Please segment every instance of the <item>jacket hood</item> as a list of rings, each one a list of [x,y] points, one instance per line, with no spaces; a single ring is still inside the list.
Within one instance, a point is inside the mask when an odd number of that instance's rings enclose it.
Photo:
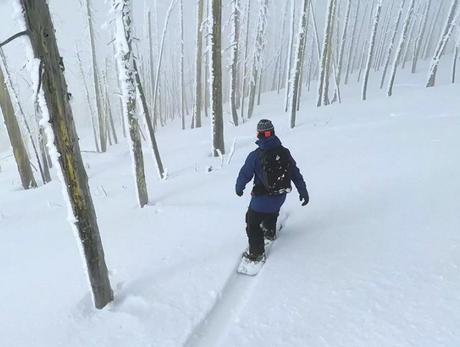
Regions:
[[[281,146],[281,142],[277,136],[272,136],[272,137],[260,139],[256,141],[256,144],[263,150],[269,150],[274,149]]]

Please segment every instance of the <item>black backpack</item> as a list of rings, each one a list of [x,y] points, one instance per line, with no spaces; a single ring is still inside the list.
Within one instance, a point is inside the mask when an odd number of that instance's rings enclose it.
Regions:
[[[279,195],[291,192],[292,191],[290,171],[291,167],[291,159],[289,151],[282,146],[271,150],[259,150],[259,157],[262,169],[262,177],[261,177],[263,185],[262,190],[259,191],[260,194],[275,195]]]

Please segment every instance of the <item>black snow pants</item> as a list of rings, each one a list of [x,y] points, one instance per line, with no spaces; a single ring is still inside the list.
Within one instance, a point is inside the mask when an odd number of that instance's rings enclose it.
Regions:
[[[246,230],[249,242],[249,252],[252,254],[259,255],[264,253],[264,232],[274,234],[276,233],[276,225],[279,214],[279,212],[271,213],[263,213],[257,212],[249,208],[246,215]]]

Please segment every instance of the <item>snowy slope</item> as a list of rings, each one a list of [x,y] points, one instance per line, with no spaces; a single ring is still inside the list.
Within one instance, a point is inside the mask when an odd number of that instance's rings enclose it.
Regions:
[[[105,154],[84,153],[116,299],[110,307],[100,312],[93,311],[85,275],[74,236],[66,221],[66,209],[57,182],[30,192],[20,191],[12,158],[2,160],[0,178],[0,256],[1,276],[0,297],[0,346],[253,346],[460,346],[460,257],[459,248],[460,166],[458,162],[460,143],[460,105],[457,86],[444,86],[428,90],[408,85],[390,99],[371,95],[367,104],[348,99],[342,104],[320,109],[306,105],[299,115],[299,127],[288,130],[288,117],[279,111],[283,96],[268,95],[256,118],[236,129],[227,128],[226,139],[228,152],[236,137],[234,154],[230,163],[209,157],[209,128],[183,132],[170,128],[159,132],[158,139],[169,174],[168,181],[159,181],[148,150],[150,207],[137,209],[128,150],[125,144],[118,145]],[[291,149],[307,181],[312,201],[306,208],[301,207],[296,193],[291,194],[283,212],[289,214],[283,233],[276,243],[262,272],[255,278],[235,276],[234,270],[245,244],[244,214],[250,196],[239,198],[234,194],[234,180],[248,152],[254,148],[255,123],[263,114],[271,117],[284,144]],[[82,147],[90,146],[91,140],[84,138]],[[307,95],[309,105],[315,95]]]

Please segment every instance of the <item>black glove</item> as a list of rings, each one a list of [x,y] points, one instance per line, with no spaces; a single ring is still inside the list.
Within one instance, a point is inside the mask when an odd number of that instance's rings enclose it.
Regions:
[[[236,193],[239,197],[243,196],[243,191],[236,191]]]
[[[308,192],[306,192],[299,195],[299,200],[302,201],[302,206],[306,206],[309,202],[309,196]]]

